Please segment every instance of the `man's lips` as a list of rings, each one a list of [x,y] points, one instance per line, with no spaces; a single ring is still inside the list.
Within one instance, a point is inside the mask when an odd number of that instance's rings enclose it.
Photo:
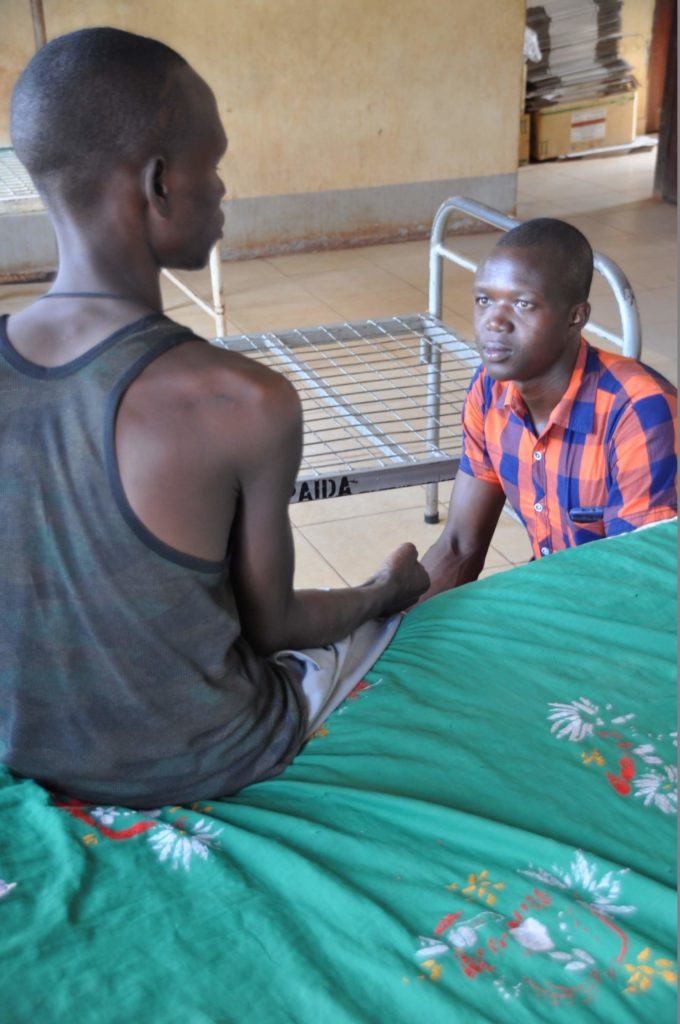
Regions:
[[[482,354],[485,360],[492,362],[501,362],[509,358],[512,354],[512,349],[509,347],[496,342],[483,342],[481,345]]]

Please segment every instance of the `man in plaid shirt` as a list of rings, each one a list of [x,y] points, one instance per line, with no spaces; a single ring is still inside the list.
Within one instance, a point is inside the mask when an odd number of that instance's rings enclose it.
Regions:
[[[593,272],[593,253],[588,241],[576,228],[556,219],[541,218],[525,222],[505,235],[477,271],[474,289],[474,329],[482,361],[470,384],[463,413],[464,448],[444,531],[422,560],[432,581],[424,598],[477,579],[506,498],[527,528],[535,559],[562,549],[632,530],[676,515],[676,441],[677,391],[665,378],[640,362],[591,347],[580,335],[590,316],[588,298]]]

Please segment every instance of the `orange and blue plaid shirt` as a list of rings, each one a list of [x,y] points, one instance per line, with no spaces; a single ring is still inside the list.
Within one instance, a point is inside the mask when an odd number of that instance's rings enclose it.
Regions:
[[[583,339],[567,391],[553,411],[542,434],[538,437],[526,406],[514,382],[494,382],[480,366],[470,384],[463,413],[464,450],[459,468],[473,477],[500,486],[527,529],[537,559],[555,551],[626,531],[674,516],[677,510],[676,475],[677,391],[667,380],[641,362],[597,349]]]

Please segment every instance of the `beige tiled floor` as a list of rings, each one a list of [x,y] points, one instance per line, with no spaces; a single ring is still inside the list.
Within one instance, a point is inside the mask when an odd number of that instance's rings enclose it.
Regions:
[[[562,216],[583,230],[595,248],[615,259],[630,277],[640,305],[643,328],[643,359],[677,383],[677,338],[675,209],[651,199],[655,153],[637,153],[625,156],[534,165],[519,170],[518,217],[543,216]],[[416,241],[346,250],[286,256],[225,264],[224,273],[229,333],[261,331],[420,311],[427,307],[427,241]],[[422,552],[435,540],[441,527],[423,524],[423,488],[415,488],[302,504],[291,509],[296,539],[296,585],[300,587],[329,587],[360,583],[392,548],[405,539],[414,541]],[[531,552],[523,529],[504,515],[495,534],[483,574],[502,571],[527,560]],[[472,337],[470,275],[457,267],[446,266],[444,291],[445,321]],[[167,313],[202,334],[211,330],[207,318],[166,282],[164,292]],[[593,318],[606,326],[618,327],[616,307],[601,280],[593,287]],[[18,309],[45,286],[0,287],[0,312]],[[476,260],[490,249],[498,235],[488,232],[456,239],[456,247]],[[451,485],[439,488],[443,517]],[[197,287],[207,292],[207,274],[196,275]]]

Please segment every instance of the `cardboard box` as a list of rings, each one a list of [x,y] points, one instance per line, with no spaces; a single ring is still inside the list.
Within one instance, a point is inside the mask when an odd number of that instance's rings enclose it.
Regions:
[[[530,135],[531,119],[529,114],[521,114],[520,119],[519,148],[518,157],[518,162],[520,166],[527,164],[529,160],[530,150]]]
[[[532,116],[532,139],[531,150],[533,158],[540,161],[554,158],[562,155],[633,142],[636,136],[637,102],[637,91],[629,91],[589,100],[567,103],[534,112]]]

